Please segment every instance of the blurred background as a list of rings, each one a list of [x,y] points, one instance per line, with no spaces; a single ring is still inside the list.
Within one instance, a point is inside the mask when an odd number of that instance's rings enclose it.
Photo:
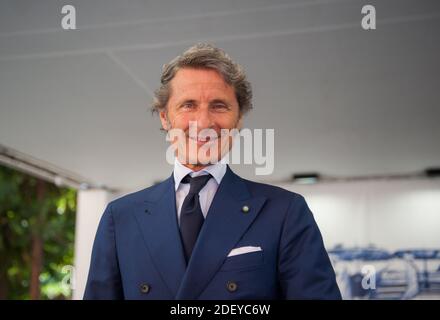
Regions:
[[[304,195],[314,214],[333,262],[343,296],[347,299],[440,299],[440,41],[440,2],[436,0],[391,0],[369,1],[347,0],[243,0],[239,1],[171,0],[74,0],[62,2],[55,0],[0,0],[0,299],[77,299],[82,297],[97,223],[107,203],[114,198],[149,186],[168,177],[173,169],[165,160],[166,141],[158,120],[150,112],[153,91],[158,87],[163,65],[196,42],[206,41],[221,47],[245,68],[254,90],[254,110],[245,118],[245,128],[275,129],[274,173],[267,176],[255,176],[255,165],[233,165],[232,169],[242,177],[280,186]],[[367,4],[375,6],[377,18],[375,31],[361,28],[362,7]],[[66,3],[76,8],[76,31],[61,28],[62,8]],[[365,289],[361,282],[373,267],[376,287]]]

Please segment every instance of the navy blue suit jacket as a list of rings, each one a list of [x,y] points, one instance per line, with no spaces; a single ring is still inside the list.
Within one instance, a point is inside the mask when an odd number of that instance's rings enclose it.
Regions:
[[[188,265],[185,260],[178,227],[173,175],[161,183],[110,202],[101,219],[96,236],[84,298],[89,299],[340,299],[340,293],[335,280],[335,275],[323,244],[321,234],[305,201],[301,195],[276,187],[245,180],[236,175],[229,167],[215,195]],[[244,246],[260,246],[262,251],[227,257],[230,250]],[[242,211],[243,206],[250,207],[247,213]]]

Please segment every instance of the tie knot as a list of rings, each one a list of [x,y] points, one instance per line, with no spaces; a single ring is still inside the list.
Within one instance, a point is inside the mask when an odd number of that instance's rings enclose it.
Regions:
[[[196,177],[192,177],[188,174],[182,179],[182,183],[189,183],[190,187],[189,194],[198,194],[200,191],[206,184],[210,179],[212,177],[210,174],[198,176]]]

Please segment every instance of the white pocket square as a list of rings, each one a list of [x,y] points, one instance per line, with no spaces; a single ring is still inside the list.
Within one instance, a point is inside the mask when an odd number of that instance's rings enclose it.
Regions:
[[[262,251],[262,248],[258,246],[245,246],[243,247],[235,248],[231,250],[227,257],[230,257],[243,254],[254,252]]]

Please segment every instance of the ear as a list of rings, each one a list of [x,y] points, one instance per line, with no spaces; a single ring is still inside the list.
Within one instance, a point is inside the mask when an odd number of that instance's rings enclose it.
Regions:
[[[236,128],[239,130],[241,130],[243,123],[243,116],[241,115],[239,115],[239,119],[237,123]]]
[[[167,131],[167,130],[171,129],[168,127],[169,123],[167,113],[165,110],[164,111],[160,111],[159,114],[160,119],[162,126],[163,129]]]

